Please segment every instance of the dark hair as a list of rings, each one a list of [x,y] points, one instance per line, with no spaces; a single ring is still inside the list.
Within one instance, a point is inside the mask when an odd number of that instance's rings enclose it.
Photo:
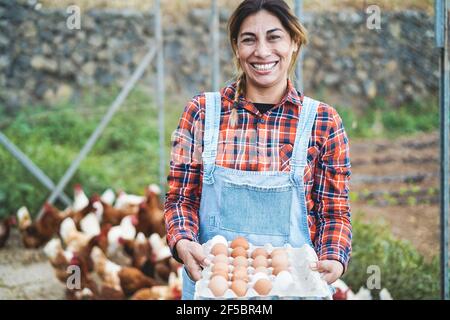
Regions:
[[[289,33],[291,38],[298,46],[298,50],[293,53],[292,59],[289,68],[289,74],[292,75],[295,68],[295,66],[301,47],[307,43],[307,31],[284,0],[244,0],[235,10],[230,17],[228,23],[228,34],[234,57],[234,61],[237,69],[237,85],[235,97],[235,104],[238,102],[239,96],[245,92],[246,83],[245,75],[236,57],[237,47],[237,41],[240,29],[243,22],[248,16],[255,14],[261,10],[265,10],[276,16],[280,21],[283,26]],[[233,128],[236,122],[237,124],[237,111],[235,106],[232,111],[231,120],[231,125]]]

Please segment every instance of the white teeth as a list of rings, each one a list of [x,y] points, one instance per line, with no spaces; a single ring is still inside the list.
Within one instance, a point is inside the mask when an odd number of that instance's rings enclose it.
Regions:
[[[252,64],[253,67],[258,70],[262,71],[266,71],[271,69],[276,65],[276,61],[275,63],[267,64]]]

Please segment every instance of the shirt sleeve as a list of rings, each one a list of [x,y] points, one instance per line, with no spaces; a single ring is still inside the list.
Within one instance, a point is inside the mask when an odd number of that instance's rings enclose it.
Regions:
[[[168,185],[168,191],[165,196],[164,211],[166,228],[167,232],[166,238],[173,256],[177,261],[182,262],[179,258],[175,248],[177,242],[182,239],[186,239],[198,242],[199,218],[199,212],[201,189],[202,166],[201,155],[203,147],[203,127],[199,97],[194,97],[185,108],[182,115],[178,126],[172,135],[172,146],[170,164],[170,172],[167,179]]]
[[[312,196],[314,200],[314,212],[316,216],[316,225],[317,233],[315,239],[315,249],[318,254],[319,260],[337,260],[343,264],[345,273],[347,268],[351,252],[351,240],[352,236],[351,215],[349,203],[349,183],[351,170],[348,138],[343,125],[342,120],[335,109],[326,105],[325,110],[322,115],[327,124],[326,139],[321,149],[315,176]]]

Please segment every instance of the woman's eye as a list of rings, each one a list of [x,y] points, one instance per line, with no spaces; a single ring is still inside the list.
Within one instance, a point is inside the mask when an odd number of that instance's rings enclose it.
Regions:
[[[273,35],[268,38],[271,40],[276,40],[281,38],[281,37],[277,35]]]
[[[241,41],[244,43],[248,43],[253,41],[253,39],[251,38],[245,38]]]

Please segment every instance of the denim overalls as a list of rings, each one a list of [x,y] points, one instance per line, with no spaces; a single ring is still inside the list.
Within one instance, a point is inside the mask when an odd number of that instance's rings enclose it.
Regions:
[[[203,244],[216,235],[222,235],[229,241],[238,236],[245,236],[251,244],[258,246],[270,243],[274,246],[282,246],[288,243],[294,247],[300,247],[308,243],[312,248],[307,220],[307,210],[305,198],[305,190],[303,178],[304,170],[307,163],[307,152],[312,129],[315,119],[319,102],[309,98],[305,97],[299,118],[294,146],[290,164],[290,172],[270,171],[243,171],[223,167],[215,165],[217,150],[221,110],[221,97],[219,92],[214,93],[206,93],[206,105],[203,160],[204,171],[199,218],[199,243]],[[188,275],[183,266],[183,286],[182,299],[194,299],[195,283]]]

